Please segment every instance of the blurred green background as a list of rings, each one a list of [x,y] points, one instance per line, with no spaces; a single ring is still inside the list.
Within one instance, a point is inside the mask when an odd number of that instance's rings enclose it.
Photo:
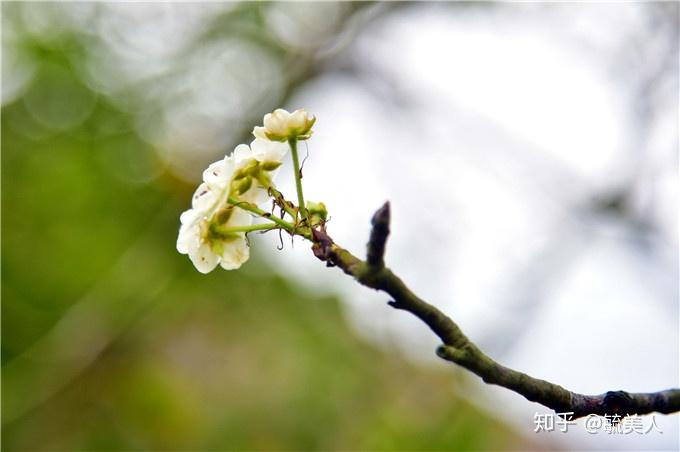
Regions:
[[[242,270],[201,275],[175,249],[179,213],[187,208],[200,169],[244,139],[262,114],[286,102],[298,87],[333,64],[334,50],[361,28],[398,5],[342,4],[323,16],[329,23],[308,22],[285,42],[272,35],[263,18],[274,5],[262,3],[180,6],[178,24],[200,9],[202,27],[188,34],[160,62],[143,53],[144,35],[164,26],[168,5],[46,4],[3,3],[2,210],[2,434],[3,450],[139,450],[358,449],[389,450],[520,449],[529,446],[499,420],[490,418],[456,396],[458,372],[450,366],[421,368],[408,361],[396,350],[380,349],[359,339],[347,324],[338,298],[317,296],[279,275],[258,252]],[[196,80],[180,76],[200,62],[198,53],[210,60],[215,48],[232,59],[225,64],[231,85],[188,117],[173,115],[173,106],[191,103],[197,86],[206,88],[212,79]],[[192,127],[202,122],[226,124],[227,132],[217,136],[208,128]],[[136,51],[125,67],[119,55]],[[157,39],[172,41],[173,31]]]

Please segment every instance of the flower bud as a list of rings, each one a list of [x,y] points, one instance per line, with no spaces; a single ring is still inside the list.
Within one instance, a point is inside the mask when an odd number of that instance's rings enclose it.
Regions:
[[[252,185],[253,179],[252,177],[246,177],[242,179],[237,181],[233,181],[235,191],[240,195],[244,194],[245,193],[250,189]]]
[[[265,115],[263,121],[264,127],[255,127],[252,134],[257,138],[265,138],[272,141],[287,141],[291,139],[306,140],[311,136],[311,129],[316,120],[314,116],[309,115],[304,109],[299,109],[291,113],[283,109],[278,109],[273,112]]]
[[[323,202],[315,203],[317,202],[308,201],[306,205],[307,212],[312,219],[312,225],[321,222],[326,221],[328,216],[328,212],[324,203]]]
[[[280,167],[281,166],[281,162],[275,161],[272,161],[268,162],[263,162],[261,165],[262,169],[266,171],[272,171]]]

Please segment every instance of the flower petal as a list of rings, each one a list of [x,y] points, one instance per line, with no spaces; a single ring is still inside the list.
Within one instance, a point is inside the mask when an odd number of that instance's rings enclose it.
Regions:
[[[261,162],[281,162],[283,158],[286,154],[289,148],[288,144],[283,142],[279,142],[256,138],[251,144],[252,154],[254,158]]]
[[[180,216],[180,222],[182,225],[187,224],[193,223],[197,218],[198,217],[197,213],[194,209],[190,209],[188,210],[183,212]]]
[[[307,113],[302,109],[298,109],[291,114],[288,123],[288,127],[297,131],[302,131],[305,127],[307,119]]]
[[[287,121],[290,115],[286,110],[281,109],[277,109],[272,113],[265,115],[263,122],[266,131],[276,135],[282,136],[286,135],[287,131]]]
[[[253,219],[252,215],[243,209],[235,208],[226,225],[224,226],[230,227],[234,227],[249,226],[253,223]]]
[[[192,201],[192,208],[200,212],[205,212],[211,209],[215,204],[219,198],[214,190],[206,183],[202,183],[197,189],[193,196]]]
[[[233,270],[238,268],[249,259],[249,248],[245,239],[246,238],[240,238],[225,243],[223,246],[223,254],[221,257],[220,266],[226,270]]]
[[[263,139],[265,140],[267,139],[266,134],[266,128],[257,126],[253,129],[252,133],[255,138]]]
[[[213,253],[209,245],[205,243],[201,243],[196,249],[189,253],[189,256],[192,262],[198,271],[205,274],[211,272],[218,264],[220,260],[219,256]]]
[[[234,150],[232,154],[232,158],[233,158],[235,165],[237,169],[242,167],[248,160],[252,158],[252,152],[249,146],[245,144],[239,144]]]
[[[180,229],[177,240],[176,245],[177,251],[181,254],[188,254],[192,241],[197,240],[198,238],[192,229],[192,225],[185,225],[183,224]]]
[[[219,161],[211,163],[209,166],[203,173],[203,181],[207,184],[212,187],[219,188],[223,188],[228,182],[227,178],[225,161],[224,159]]]

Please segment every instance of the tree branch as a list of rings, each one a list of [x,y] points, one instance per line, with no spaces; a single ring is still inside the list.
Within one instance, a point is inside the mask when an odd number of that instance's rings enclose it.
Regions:
[[[387,303],[394,308],[410,312],[421,320],[444,342],[437,350],[437,355],[443,359],[453,362],[481,377],[486,383],[498,385],[514,391],[531,401],[539,403],[560,413],[573,413],[573,419],[593,414],[622,416],[655,412],[667,414],[680,411],[680,389],[670,389],[653,393],[630,393],[623,391],[611,391],[598,395],[584,395],[572,392],[556,384],[535,378],[501,365],[485,354],[464,334],[454,321],[434,306],[417,297],[392,271],[385,267],[383,259],[386,241],[389,234],[390,207],[386,202],[373,216],[366,261],[362,261],[333,242],[324,229],[312,231],[314,244],[312,248],[315,255],[329,266],[337,266],[365,286],[388,293],[394,300]]]

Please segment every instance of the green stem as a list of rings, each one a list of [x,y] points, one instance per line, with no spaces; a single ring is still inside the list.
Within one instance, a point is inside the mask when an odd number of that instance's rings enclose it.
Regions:
[[[290,223],[266,212],[254,205],[245,201],[241,201],[233,197],[229,197],[228,200],[229,203],[237,207],[261,217],[269,220],[277,224],[287,230],[291,230],[294,226]]]
[[[276,198],[281,200],[281,204],[279,204],[282,209],[287,213],[295,220],[297,219],[297,212],[292,208],[290,206],[286,201],[282,193],[272,186],[269,188]]]
[[[299,159],[297,149],[297,139],[292,137],[289,141],[292,156],[296,186],[298,200],[299,210],[303,221],[307,220],[307,214],[302,187]]]
[[[226,233],[241,232],[251,232],[256,231],[277,229],[281,227],[275,224],[267,223],[263,223],[261,224],[257,224],[246,226],[228,227],[220,228],[220,232]]]
[[[237,207],[252,213],[260,217],[264,218],[273,222],[280,226],[288,232],[295,235],[299,235],[311,241],[312,239],[311,233],[308,228],[296,228],[296,226],[269,213],[248,202],[242,201],[232,197],[228,197],[228,202]]]

